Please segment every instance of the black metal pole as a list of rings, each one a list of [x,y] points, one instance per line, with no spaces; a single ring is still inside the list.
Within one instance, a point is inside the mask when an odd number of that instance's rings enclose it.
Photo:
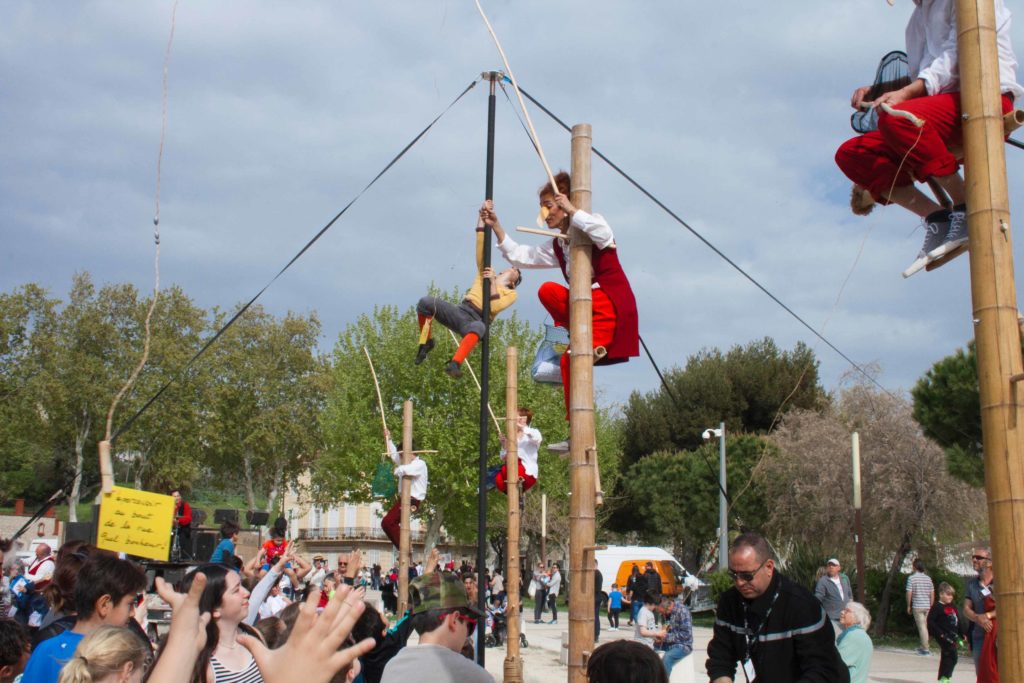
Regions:
[[[485,590],[487,536],[486,532],[487,500],[486,482],[488,463],[489,393],[489,371],[490,281],[484,277],[482,284],[482,313],[487,330],[481,342],[480,380],[481,384],[480,407],[478,516],[477,579],[478,594],[477,606],[483,613],[485,609]],[[493,199],[494,153],[496,98],[496,83],[501,74],[490,72],[483,75],[489,80],[488,116],[486,164],[485,199]],[[476,650],[477,662],[483,667],[485,651],[484,642],[486,622],[482,620],[476,631]],[[483,267],[491,266],[491,229],[485,225],[483,257]]]

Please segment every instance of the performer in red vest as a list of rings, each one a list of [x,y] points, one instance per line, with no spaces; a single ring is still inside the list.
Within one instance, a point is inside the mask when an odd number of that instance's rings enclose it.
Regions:
[[[639,354],[638,315],[634,294],[619,261],[617,248],[612,230],[602,216],[578,209],[569,201],[570,175],[560,171],[554,178],[557,188],[548,183],[539,190],[541,213],[548,227],[566,234],[571,226],[582,230],[593,241],[592,254],[593,273],[592,338],[595,353],[594,365],[606,365],[623,362]],[[513,265],[520,268],[560,268],[568,283],[569,267],[567,243],[558,238],[537,246],[518,244],[504,232],[491,206],[485,219],[494,231],[502,254]],[[569,328],[569,288],[557,283],[545,281],[537,292],[541,302],[552,317],[556,325]],[[569,352],[561,357],[562,378],[568,419],[570,384],[569,379]],[[550,450],[559,450],[556,443]]]

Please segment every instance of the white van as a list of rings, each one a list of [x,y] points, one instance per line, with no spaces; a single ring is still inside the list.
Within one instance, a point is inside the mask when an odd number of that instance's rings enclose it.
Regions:
[[[662,548],[650,546],[609,546],[604,550],[596,550],[597,563],[603,579],[603,592],[608,593],[612,583],[617,583],[624,593],[634,564],[643,574],[647,562],[650,562],[661,578],[661,594],[673,596],[678,595],[686,585],[695,591],[691,604],[691,611],[697,611],[714,608],[707,598],[709,593],[708,586],[687,571],[672,555]]]

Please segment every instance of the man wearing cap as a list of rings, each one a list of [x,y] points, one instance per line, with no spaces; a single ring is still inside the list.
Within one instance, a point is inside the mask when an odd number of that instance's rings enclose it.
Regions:
[[[841,565],[838,559],[830,558],[827,562],[827,573],[819,578],[815,586],[814,595],[820,602],[832,624],[837,637],[842,632],[842,628],[839,624],[840,613],[852,599],[852,591],[848,577],[841,572]]]
[[[459,654],[465,643],[472,635],[482,615],[471,602],[462,583],[456,574],[449,572],[431,572],[414,580],[409,587],[411,606],[411,624],[420,636],[418,644],[404,647],[385,667],[381,683],[411,683],[415,681],[429,681],[433,683],[494,683],[494,677],[473,661]]]

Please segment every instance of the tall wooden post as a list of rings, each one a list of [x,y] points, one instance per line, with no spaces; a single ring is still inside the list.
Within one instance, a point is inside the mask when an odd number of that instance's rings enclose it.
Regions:
[[[857,579],[857,599],[861,604],[865,604],[866,578],[863,537],[862,510],[861,481],[861,468],[859,438],[859,434],[855,432],[851,436],[852,448],[853,494],[853,504],[855,512],[855,548]]]
[[[575,228],[570,231],[570,481],[571,487],[570,516],[569,627],[569,683],[586,683],[586,664],[594,642],[594,576],[593,557],[596,529],[595,513],[596,505],[595,459],[596,449],[593,392],[592,295],[592,241],[581,231]],[[591,208],[591,125],[578,124],[572,128],[571,187],[570,200],[575,207],[589,212]]]
[[[1022,582],[1024,550],[1019,541],[1024,535],[1024,424],[1021,406],[1021,340],[1018,328],[1002,124],[994,0],[957,0],[959,62],[966,176],[972,300],[977,352],[987,499],[992,543],[998,613],[998,663],[1001,680],[1024,681],[1024,586]]]
[[[411,538],[410,534],[411,516],[410,512],[411,500],[411,482],[410,477],[403,477],[401,485],[400,545],[399,556],[398,615],[404,614],[408,606],[409,569],[411,562]],[[403,425],[401,461],[403,465],[408,464],[413,459],[412,432],[412,425],[413,417],[411,400],[406,400],[403,405]]]
[[[520,595],[520,525],[521,521],[518,464],[518,384],[517,349],[511,346],[506,349],[506,470],[508,521],[505,585],[507,597],[507,608],[505,613],[507,621],[507,650],[504,665],[504,683],[522,683],[522,665],[519,646],[521,602]]]

